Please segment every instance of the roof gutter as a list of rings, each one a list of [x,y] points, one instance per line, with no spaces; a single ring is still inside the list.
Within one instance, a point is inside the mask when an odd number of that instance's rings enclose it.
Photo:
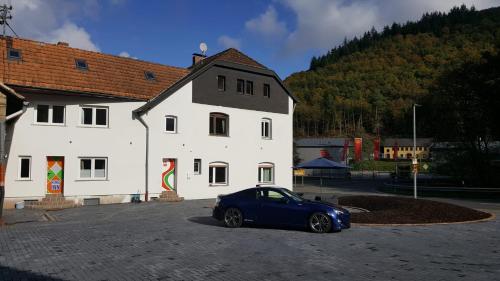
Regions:
[[[30,103],[24,100],[22,109],[7,116],[5,120],[8,121],[9,121],[25,113]]]
[[[149,198],[148,174],[149,160],[149,127],[138,112],[134,112],[134,117],[144,126],[146,130],[145,151],[146,155],[145,156],[145,201],[148,202]]]

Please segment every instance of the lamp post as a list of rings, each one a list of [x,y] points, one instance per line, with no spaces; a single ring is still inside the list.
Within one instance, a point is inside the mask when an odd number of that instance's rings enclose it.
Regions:
[[[413,107],[413,159],[412,163],[414,176],[414,198],[417,199],[417,168],[418,162],[416,152],[416,107],[421,105],[417,104],[414,104]]]

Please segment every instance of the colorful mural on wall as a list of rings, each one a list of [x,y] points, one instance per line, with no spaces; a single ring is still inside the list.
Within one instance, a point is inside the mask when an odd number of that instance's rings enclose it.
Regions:
[[[64,157],[47,157],[47,193],[52,194],[61,194],[63,190],[63,186],[64,182],[63,178],[64,176]]]
[[[170,191],[175,191],[175,159],[163,158],[163,163],[162,182],[162,186],[165,190]]]

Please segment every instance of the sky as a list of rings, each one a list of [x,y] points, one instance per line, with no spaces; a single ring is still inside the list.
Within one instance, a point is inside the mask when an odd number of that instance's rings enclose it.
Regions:
[[[283,79],[295,72],[307,70],[311,57],[321,55],[348,38],[361,35],[373,26],[379,30],[384,26],[393,23],[419,19],[424,12],[447,11],[454,6],[463,4],[483,9],[500,5],[500,0],[307,0],[185,0],[181,1],[157,0],[0,0],[13,6],[11,25],[20,37],[52,43],[60,41],[67,42],[73,47],[181,67],[190,66],[193,53],[200,52],[199,44],[204,41],[208,46],[207,55],[212,55],[227,48],[234,47],[272,69]]]

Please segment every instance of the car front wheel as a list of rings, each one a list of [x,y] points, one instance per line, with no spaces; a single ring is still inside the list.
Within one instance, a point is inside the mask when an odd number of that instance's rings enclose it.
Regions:
[[[236,228],[241,226],[243,222],[243,218],[242,214],[240,210],[236,208],[229,208],[225,211],[224,216],[224,221],[226,226],[232,228]]]
[[[315,213],[310,217],[309,222],[310,230],[316,233],[325,233],[330,232],[330,231],[332,227],[332,222],[331,218],[327,215],[323,213]]]

